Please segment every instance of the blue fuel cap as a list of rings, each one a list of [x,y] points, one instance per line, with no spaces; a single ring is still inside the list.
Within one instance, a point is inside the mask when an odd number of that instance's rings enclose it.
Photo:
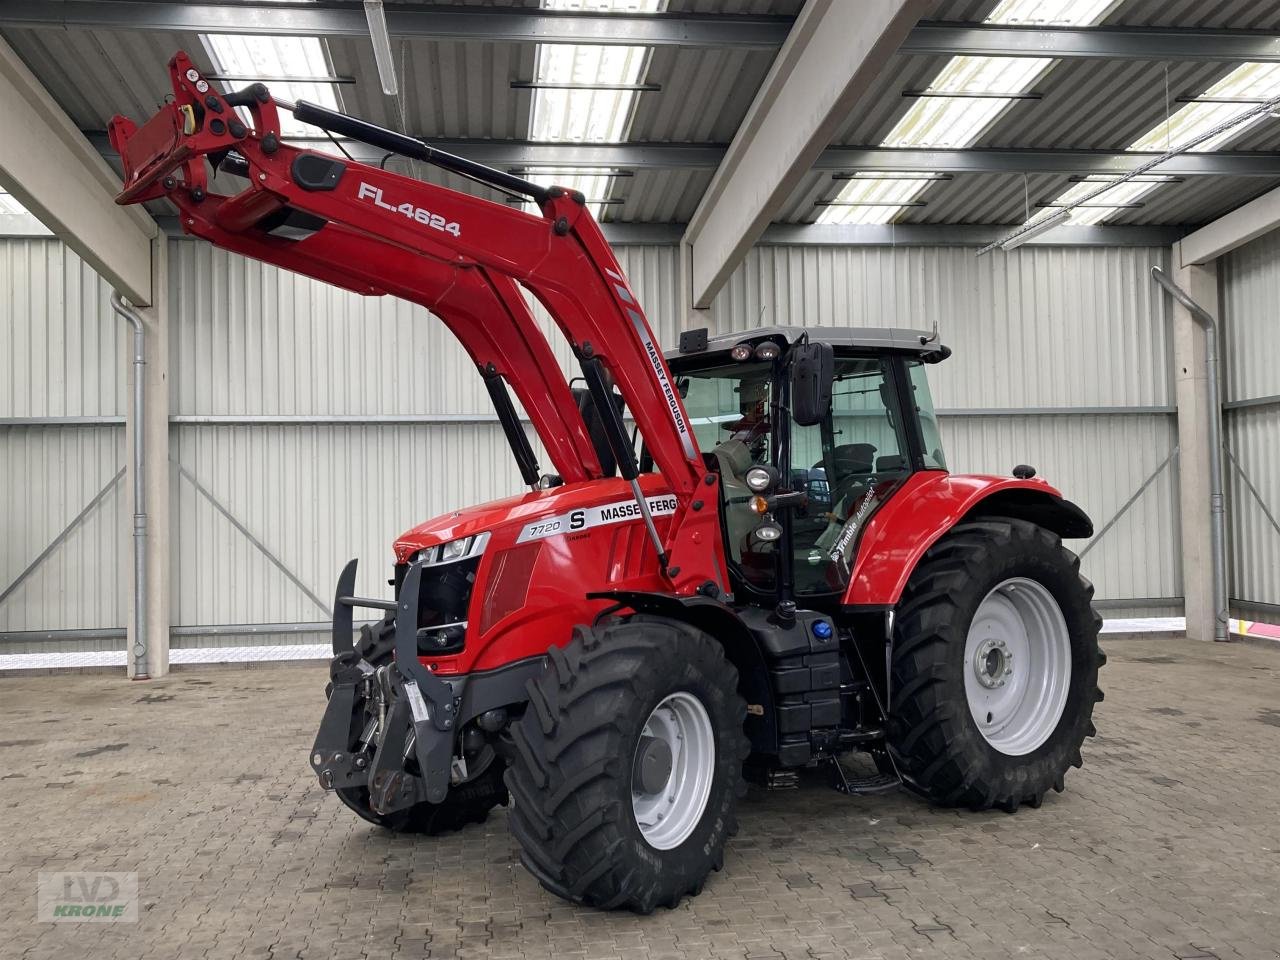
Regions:
[[[811,630],[814,636],[823,640],[829,639],[832,635],[833,630],[831,624],[825,621],[818,620],[813,622]]]

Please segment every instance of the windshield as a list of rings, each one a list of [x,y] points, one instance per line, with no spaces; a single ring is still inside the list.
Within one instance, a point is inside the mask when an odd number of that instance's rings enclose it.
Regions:
[[[776,543],[764,542],[752,536],[762,519],[749,508],[752,497],[743,476],[753,464],[775,464],[793,489],[809,493],[808,505],[793,510],[792,566],[797,595],[842,592],[848,581],[857,535],[870,512],[912,470],[906,433],[899,410],[893,360],[880,357],[845,357],[836,359],[831,413],[821,424],[802,427],[789,420],[786,431],[779,430],[774,364],[766,362],[730,363],[680,375],[680,386],[699,446],[714,457],[722,480],[726,546],[739,575],[748,585],[764,591],[776,589]],[[932,417],[926,380],[913,370],[908,379],[918,409]],[[941,451],[935,429],[929,441],[940,465]]]

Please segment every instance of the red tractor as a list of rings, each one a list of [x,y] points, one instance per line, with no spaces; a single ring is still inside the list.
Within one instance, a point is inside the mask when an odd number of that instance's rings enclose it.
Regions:
[[[878,329],[778,327],[713,337],[692,330],[665,356],[582,195],[499,172],[324,107],[275,100],[261,83],[223,95],[179,52],[170,63],[174,95],[143,127],[116,116],[109,131],[126,170],[120,204],[166,198],[178,207],[183,229],[221,247],[365,294],[398,296],[426,307],[454,331],[486,384],[528,493],[427,521],[395,541],[394,601],[354,597],[355,560],[341,573],[335,596],[330,697],[310,759],[319,782],[362,818],[394,831],[434,833],[484,819],[493,806],[513,801],[509,821],[527,867],[551,892],[580,903],[646,912],[697,892],[722,862],[746,779],[828,764],[837,787],[853,794],[903,785],[936,803],[979,809],[1036,806],[1082,758],[1103,662],[1090,586],[1061,539],[1091,536],[1090,518],[1025,466],[1008,478],[948,474],[924,371],[950,353],[926,332]],[[278,108],[331,132],[419,159],[537,203],[541,216],[281,141]],[[583,387],[566,378],[529,310],[525,290],[545,307],[573,348]],[[534,426],[554,471],[543,473],[510,393]],[[877,772],[851,776],[838,761],[856,750],[869,755]],[[384,609],[385,619],[352,635],[355,608]],[[230,190],[209,190],[210,167]]]

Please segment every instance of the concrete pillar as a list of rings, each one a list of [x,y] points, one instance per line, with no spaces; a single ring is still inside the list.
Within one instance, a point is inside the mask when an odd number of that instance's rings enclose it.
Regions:
[[[167,246],[164,234],[152,241],[152,301],[149,306],[137,308],[143,319],[145,331],[145,413],[143,421],[145,502],[147,518],[147,599],[145,617],[148,650],[147,675],[154,680],[169,672],[170,595],[169,590],[169,382]],[[136,427],[131,408],[126,418],[126,471],[127,523],[122,535],[129,539],[132,551],[133,482],[132,439]],[[133,650],[136,592],[131,561],[129,583],[128,650]],[[125,353],[122,359],[129,367],[129,398],[133,390],[132,331],[123,338]],[[132,657],[127,657],[129,678],[135,673]],[[114,320],[129,329],[123,320],[113,315]]]
[[[1212,642],[1214,637],[1214,609],[1211,542],[1209,412],[1205,362],[1205,333],[1188,311],[1169,297],[1172,312],[1179,445],[1180,513],[1183,593],[1185,602],[1188,638]],[[1216,262],[1181,267],[1181,252],[1175,244],[1172,275],[1175,282],[1216,319],[1220,317]]]
[[[692,246],[685,237],[678,245],[680,298],[678,308],[681,312],[677,319],[677,332],[706,327],[712,336],[720,332],[714,328],[710,309],[694,306],[693,282]]]

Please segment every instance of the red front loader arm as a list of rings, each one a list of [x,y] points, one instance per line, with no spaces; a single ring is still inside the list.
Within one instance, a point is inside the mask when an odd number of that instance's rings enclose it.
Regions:
[[[435,151],[418,141],[309,104],[283,104],[302,119],[322,115],[339,124],[408,145],[418,157],[532,196],[541,206],[541,217],[327,153],[301,150],[281,141],[277,104],[260,83],[236,94],[218,94],[181,51],[169,63],[175,98],[141,127],[119,115],[110,122],[110,136],[124,163],[125,185],[116,202],[124,204],[166,198],[179,207],[182,229],[224,248],[367,295],[391,294],[427,307],[450,327],[490,385],[499,378],[511,385],[566,483],[601,477],[602,469],[586,425],[553,353],[522,295],[521,286],[542,302],[584,366],[600,364],[622,394],[653,460],[680,503],[662,544],[666,575],[677,593],[691,593],[709,581],[728,589],[719,531],[718,500],[658,344],[612,252],[578,192],[543,187]],[[210,192],[205,160],[248,178],[248,185],[231,196]],[[299,240],[268,232],[286,222],[315,230]],[[244,124],[235,107],[247,108],[252,122]]]

